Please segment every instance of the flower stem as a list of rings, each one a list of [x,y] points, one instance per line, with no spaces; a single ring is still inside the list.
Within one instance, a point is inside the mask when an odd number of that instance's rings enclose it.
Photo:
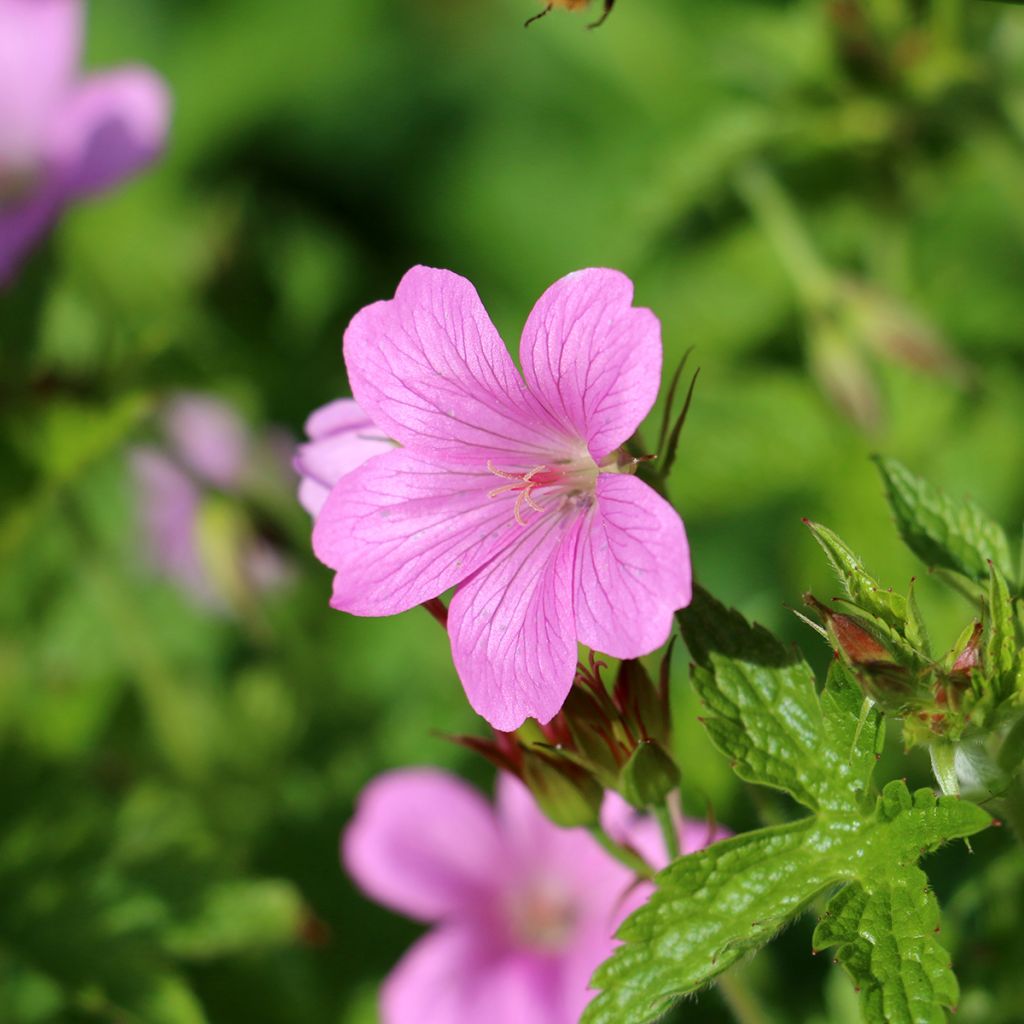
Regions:
[[[589,826],[590,833],[606,852],[640,877],[649,880],[653,879],[655,873],[645,860],[636,853],[616,841],[599,825]]]
[[[1012,780],[1007,791],[1003,807],[1004,813],[1019,842],[1024,846],[1024,774],[1019,774]]]
[[[421,603],[421,606],[447,631],[448,614],[448,610],[443,601],[439,598],[433,598]]]
[[[803,302],[810,308],[820,307],[833,292],[833,275],[818,253],[791,198],[761,160],[751,160],[739,168],[734,177],[735,188],[771,242]]]
[[[720,976],[717,980],[717,989],[737,1024],[770,1024],[771,1019],[759,1002],[740,971],[733,969]]]
[[[654,807],[654,812],[660,826],[666,849],[670,862],[676,860],[680,855],[680,849],[678,831],[670,809],[667,804]]]

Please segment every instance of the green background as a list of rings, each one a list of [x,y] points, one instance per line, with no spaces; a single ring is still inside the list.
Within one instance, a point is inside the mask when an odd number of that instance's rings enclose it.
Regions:
[[[1024,10],[978,0],[622,0],[599,32],[561,11],[523,30],[532,0],[134,0],[94,0],[89,9],[88,65],[148,62],[168,78],[176,107],[166,158],[142,179],[69,213],[0,302],[0,1022],[109,1021],[152,1024],[373,1022],[375,987],[417,930],[361,898],[337,865],[337,838],[362,784],[382,769],[425,763],[450,765],[488,788],[490,771],[436,734],[482,731],[463,700],[440,629],[419,609],[389,620],[354,620],[328,609],[329,573],[309,553],[309,526],[285,478],[229,509],[275,534],[296,568],[290,585],[217,616],[145,570],[124,453],[130,444],[153,437],[161,397],[181,388],[212,392],[236,404],[255,429],[283,427],[297,438],[311,409],[346,391],[339,337],[361,305],[389,295],[410,264],[445,266],[470,277],[512,349],[531,303],[555,277],[587,265],[620,267],[662,320],[668,369],[692,346],[702,373],[668,490],[685,517],[700,579],[824,663],[830,652],[787,611],[809,587],[825,598],[836,588],[801,516],[832,525],[884,581],[903,588],[920,568],[898,544],[869,455],[882,450],[957,494],[970,494],[1016,532],[1024,502]],[[1019,1023],[1022,860],[998,834],[939,853],[932,865],[965,993],[958,1022]],[[777,1021],[853,1021],[847,982],[811,956],[807,921],[747,968]],[[688,806],[740,829],[792,808],[753,805],[696,725],[683,654],[677,651],[678,744]],[[919,589],[936,638],[952,644],[968,613],[924,578]],[[680,1019],[726,1020],[716,994],[704,994]],[[926,780],[924,760],[895,752],[890,773]]]

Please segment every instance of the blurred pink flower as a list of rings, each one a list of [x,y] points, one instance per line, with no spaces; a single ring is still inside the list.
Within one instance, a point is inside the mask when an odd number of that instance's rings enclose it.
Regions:
[[[355,816],[342,836],[342,858],[346,869],[371,898],[401,913],[437,926],[411,948],[384,983],[381,996],[382,1024],[575,1024],[592,995],[587,986],[592,973],[614,948],[613,934],[626,915],[642,903],[650,891],[649,883],[634,884],[634,875],[606,853],[584,829],[559,829],[540,813],[524,785],[510,775],[499,774],[496,806],[492,808],[475,789],[447,773],[429,769],[395,771],[373,780],[362,793]],[[653,868],[663,867],[668,859],[655,822],[640,816],[615,794],[608,793],[601,817],[608,833],[650,857]],[[702,848],[710,838],[706,823],[686,821],[680,839],[685,853]]]
[[[26,251],[48,230],[65,204],[110,187],[141,169],[158,155],[166,138],[170,99],[162,81],[147,69],[129,66],[79,79],[78,66],[82,42],[83,4],[78,0],[0,0],[0,284],[11,276]]]
[[[316,410],[306,421],[305,431],[310,440],[298,446],[293,462],[294,468],[301,478],[298,494],[300,503],[314,517],[319,513],[335,483],[373,456],[391,450],[395,444],[381,433],[353,399],[338,399]]]
[[[660,325],[650,310],[633,307],[630,280],[614,270],[586,269],[557,281],[539,300],[525,325],[520,351],[521,377],[469,282],[450,272],[418,267],[406,273],[393,300],[374,303],[356,315],[344,335],[345,360],[355,400],[382,433],[403,446],[374,457],[338,480],[317,518],[312,542],[317,556],[336,571],[331,606],[358,615],[390,615],[407,609],[460,585],[450,605],[449,626],[454,662],[472,706],[498,730],[512,731],[530,716],[546,722],[560,709],[576,672],[577,642],[619,658],[648,654],[668,639],[674,611],[691,600],[690,560],[682,522],[673,507],[637,478],[620,449],[650,409],[658,391],[661,367]]]
[[[245,490],[247,478],[261,462],[279,462],[276,451],[264,460],[269,442],[260,444],[235,410],[222,400],[195,393],[179,393],[168,400],[160,420],[168,443],[167,449],[153,445],[139,445],[130,452],[130,465],[135,488],[142,531],[149,562],[197,601],[206,607],[225,608],[231,604],[231,587],[241,585],[260,591],[271,589],[287,580],[291,571],[281,552],[273,544],[256,534],[246,520],[234,520],[220,524],[214,559],[205,547],[202,534],[204,513],[215,490],[238,496]]]

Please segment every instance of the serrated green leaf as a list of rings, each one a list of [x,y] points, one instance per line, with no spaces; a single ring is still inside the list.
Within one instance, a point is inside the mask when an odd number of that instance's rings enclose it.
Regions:
[[[693,673],[694,686],[710,714],[702,720],[715,745],[734,761],[734,770],[742,779],[784,790],[806,806],[815,809],[848,802],[851,777],[863,790],[873,765],[880,717],[875,713],[854,744],[862,698],[859,690],[844,669],[837,678],[837,692],[829,699],[834,718],[827,727],[815,689],[813,672],[797,651],[784,649],[767,631],[725,608],[699,586],[689,607],[678,614],[683,636],[698,662]],[[848,727],[841,742],[836,733],[844,728],[844,720]],[[823,757],[831,771],[823,770]]]
[[[860,988],[866,1018],[896,1024],[943,1024],[947,1019],[943,1007],[956,1005],[960,990],[949,964],[949,953],[936,938],[939,915],[938,904],[927,885],[927,876],[918,868],[909,869],[895,884],[876,887],[871,893],[857,882],[845,887],[829,902],[826,914],[815,931],[814,944],[822,949],[837,945],[836,958],[848,970]]]
[[[1013,571],[1009,542],[1004,530],[970,499],[956,499],[915,475],[895,459],[878,456],[874,458],[885,484],[888,499],[905,543],[929,566],[950,569],[963,574],[976,581],[988,579],[988,561],[993,562],[1007,578],[1012,577]]]
[[[868,791],[882,736],[880,714],[865,706],[859,688],[842,661],[833,661],[826,687],[819,700],[808,666],[798,657],[699,589],[690,608],[679,614],[684,636],[695,658],[694,681],[710,712],[705,722],[714,744],[734,760],[735,772],[750,781],[782,788],[816,812],[810,817],[738,836],[676,861],[658,876],[656,893],[619,930],[624,944],[596,973],[593,984],[602,991],[583,1016],[585,1024],[653,1021],[674,999],[700,988],[745,955],[761,947],[821,893],[840,885],[814,937],[816,946],[839,946],[839,957],[859,985],[865,1019],[873,1024],[941,1021],[958,994],[949,959],[935,939],[937,907],[917,862],[924,853],[985,828],[992,820],[980,807],[924,789],[912,794],[902,781],[890,782],[878,796]]]

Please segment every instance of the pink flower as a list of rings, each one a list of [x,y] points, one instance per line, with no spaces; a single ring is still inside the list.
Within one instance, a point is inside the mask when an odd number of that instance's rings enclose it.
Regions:
[[[335,483],[373,456],[391,450],[395,445],[381,433],[353,399],[338,399],[316,410],[306,421],[305,430],[310,440],[297,448],[292,467],[301,475],[298,495],[300,503],[314,518],[319,513]]]
[[[584,829],[559,829],[540,813],[525,787],[512,776],[500,774],[494,809],[469,785],[441,771],[420,769],[391,772],[374,780],[362,793],[355,816],[342,837],[344,867],[371,898],[408,916],[437,926],[410,949],[384,983],[381,996],[381,1024],[575,1024],[593,994],[587,989],[591,974],[614,948],[613,934],[622,920],[648,896],[649,884],[635,885],[632,873],[602,850]],[[652,867],[663,867],[668,861],[654,822],[640,817],[614,794],[607,794],[602,816],[607,832],[654,857]],[[681,839],[686,853],[701,848],[709,840],[707,824],[687,821]]]
[[[523,376],[517,370],[469,281],[449,272],[417,266],[404,277],[393,300],[375,303],[355,315],[344,336],[345,358],[354,398],[380,431],[402,446],[374,457],[338,480],[317,519],[312,540],[317,557],[336,570],[331,606],[358,615],[387,615],[403,611],[459,585],[450,605],[449,626],[454,662],[472,706],[498,730],[512,731],[530,716],[546,722],[560,709],[574,677],[578,643],[624,659],[650,653],[669,638],[673,613],[691,598],[690,561],[682,521],[669,504],[633,475],[621,448],[650,409],[658,391],[661,366],[660,325],[650,310],[632,307],[632,284],[620,272],[596,269],[580,271],[558,281],[541,297],[525,325],[520,348]]]
[[[160,152],[167,132],[169,101],[164,83],[147,69],[127,67],[79,79],[76,74],[82,42],[83,6],[78,0],[0,0],[0,283],[11,276],[23,255],[47,230],[67,203],[110,187],[141,169]]]
[[[216,491],[239,496],[245,491],[249,475],[265,481],[267,474],[261,463],[269,463],[271,472],[279,456],[257,441],[236,411],[219,399],[195,393],[178,393],[167,402],[160,421],[169,443],[166,449],[152,444],[134,447],[129,456],[148,561],[201,605],[221,609],[237,601],[241,587],[266,591],[286,581],[290,570],[279,549],[255,533],[242,513],[213,517],[213,535],[209,536],[211,502]]]

